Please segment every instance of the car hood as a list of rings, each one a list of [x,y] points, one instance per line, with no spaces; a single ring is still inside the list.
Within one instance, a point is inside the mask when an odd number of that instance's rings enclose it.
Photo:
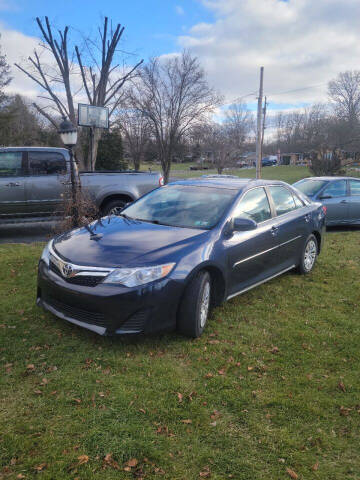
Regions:
[[[185,248],[203,240],[204,236],[208,235],[209,231],[196,229],[173,227],[126,219],[122,217],[109,216],[95,222],[88,226],[65,233],[55,238],[53,245],[56,252],[65,260],[80,265],[107,267],[144,266],[161,261],[174,261],[177,252]]]

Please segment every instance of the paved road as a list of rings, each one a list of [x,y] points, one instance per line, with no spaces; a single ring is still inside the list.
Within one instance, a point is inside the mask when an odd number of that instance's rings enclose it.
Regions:
[[[57,223],[53,222],[47,222],[21,223],[4,225],[0,225],[0,243],[26,243],[41,242],[45,241],[53,236],[53,230],[56,224]]]

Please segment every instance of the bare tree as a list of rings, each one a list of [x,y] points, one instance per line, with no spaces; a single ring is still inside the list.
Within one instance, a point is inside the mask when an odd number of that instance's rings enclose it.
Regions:
[[[47,16],[43,22],[37,16],[36,20],[42,35],[42,52],[34,51],[33,56],[28,58],[28,63],[24,66],[14,64],[37,84],[45,93],[38,97],[46,101],[46,105],[34,103],[34,107],[51,123],[56,126],[60,117],[68,117],[73,124],[77,124],[75,103],[75,99],[80,93],[85,95],[90,105],[109,107],[111,115],[117,107],[120,101],[119,93],[126,81],[131,78],[136,69],[143,61],[138,62],[133,68],[128,69],[124,72],[116,57],[117,49],[124,30],[122,26],[118,23],[115,29],[110,28],[107,16],[104,20],[103,28],[99,30],[99,42],[86,38],[82,50],[76,44],[74,52],[70,47],[69,36],[69,25],[55,33]],[[101,130],[95,127],[91,133],[91,146],[88,159],[81,162],[81,166],[89,169],[94,170],[98,143],[101,136]],[[43,62],[44,52],[49,52],[54,62],[53,66]],[[88,60],[87,65],[83,59],[85,55]]]
[[[135,104],[130,100],[134,97],[134,93],[129,96],[130,101],[126,102],[123,107],[119,112],[116,122],[119,126],[120,129],[123,134],[124,142],[124,147],[127,154],[132,160],[135,170],[139,170],[142,162],[144,159],[145,152],[151,135],[151,131],[149,119],[147,115],[145,115],[143,111],[136,109],[137,101]]]
[[[347,71],[339,73],[338,77],[328,83],[328,93],[330,98],[334,105],[335,110],[338,116],[353,125],[358,123],[360,115],[360,71]]]
[[[229,166],[233,161],[234,154],[237,150],[226,126],[215,122],[209,122],[201,126],[201,141],[202,149],[207,149],[207,151],[210,156],[212,162],[216,167],[218,174],[222,174],[225,168]]]
[[[6,59],[6,55],[2,54],[2,51],[0,46],[0,105],[2,104],[5,98],[4,88],[9,85],[9,84],[11,80],[10,72],[10,68],[8,64]]]
[[[137,109],[148,117],[157,146],[158,157],[161,163],[165,184],[168,180],[175,148],[184,134],[196,123],[202,121],[214,108],[221,100],[219,96],[207,83],[204,72],[199,63],[198,59],[186,51],[181,54],[167,58],[153,58],[140,72],[140,81],[134,81],[134,94],[132,100]]]
[[[225,113],[225,119],[224,124],[228,132],[228,134],[234,146],[239,152],[243,150],[243,148],[255,126],[255,122],[253,114],[248,109],[245,103],[240,103],[231,105]]]

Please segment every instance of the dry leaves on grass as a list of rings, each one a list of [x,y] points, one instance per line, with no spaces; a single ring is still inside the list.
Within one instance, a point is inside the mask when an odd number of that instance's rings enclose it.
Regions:
[[[297,473],[291,469],[290,468],[286,468],[286,471],[290,477],[294,480],[297,480],[299,478]]]
[[[338,387],[341,391],[346,392],[346,389],[344,383],[340,381],[338,385]]]
[[[78,464],[80,465],[88,463],[89,459],[89,456],[84,454],[85,455],[80,455],[78,458]]]
[[[135,468],[138,464],[138,460],[135,458],[133,458],[129,460],[129,461],[125,463],[124,471],[130,472],[131,470],[132,472],[132,468]]]
[[[34,471],[35,470],[39,472],[44,470],[47,466],[47,464],[46,463],[42,463],[34,467]]]
[[[210,469],[208,467],[204,467],[204,469],[199,473],[199,477],[202,478],[210,478],[211,474]]]
[[[120,465],[112,458],[112,454],[110,453],[109,453],[105,455],[103,462],[102,468],[105,469],[108,467],[110,467],[117,470],[120,470]]]

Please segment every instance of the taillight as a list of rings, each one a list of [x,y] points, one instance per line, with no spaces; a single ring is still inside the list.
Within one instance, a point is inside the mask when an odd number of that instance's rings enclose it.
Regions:
[[[323,205],[322,204],[322,209],[325,216],[327,212],[327,207]]]
[[[163,186],[164,184],[164,178],[161,176],[159,179],[159,186]]]

